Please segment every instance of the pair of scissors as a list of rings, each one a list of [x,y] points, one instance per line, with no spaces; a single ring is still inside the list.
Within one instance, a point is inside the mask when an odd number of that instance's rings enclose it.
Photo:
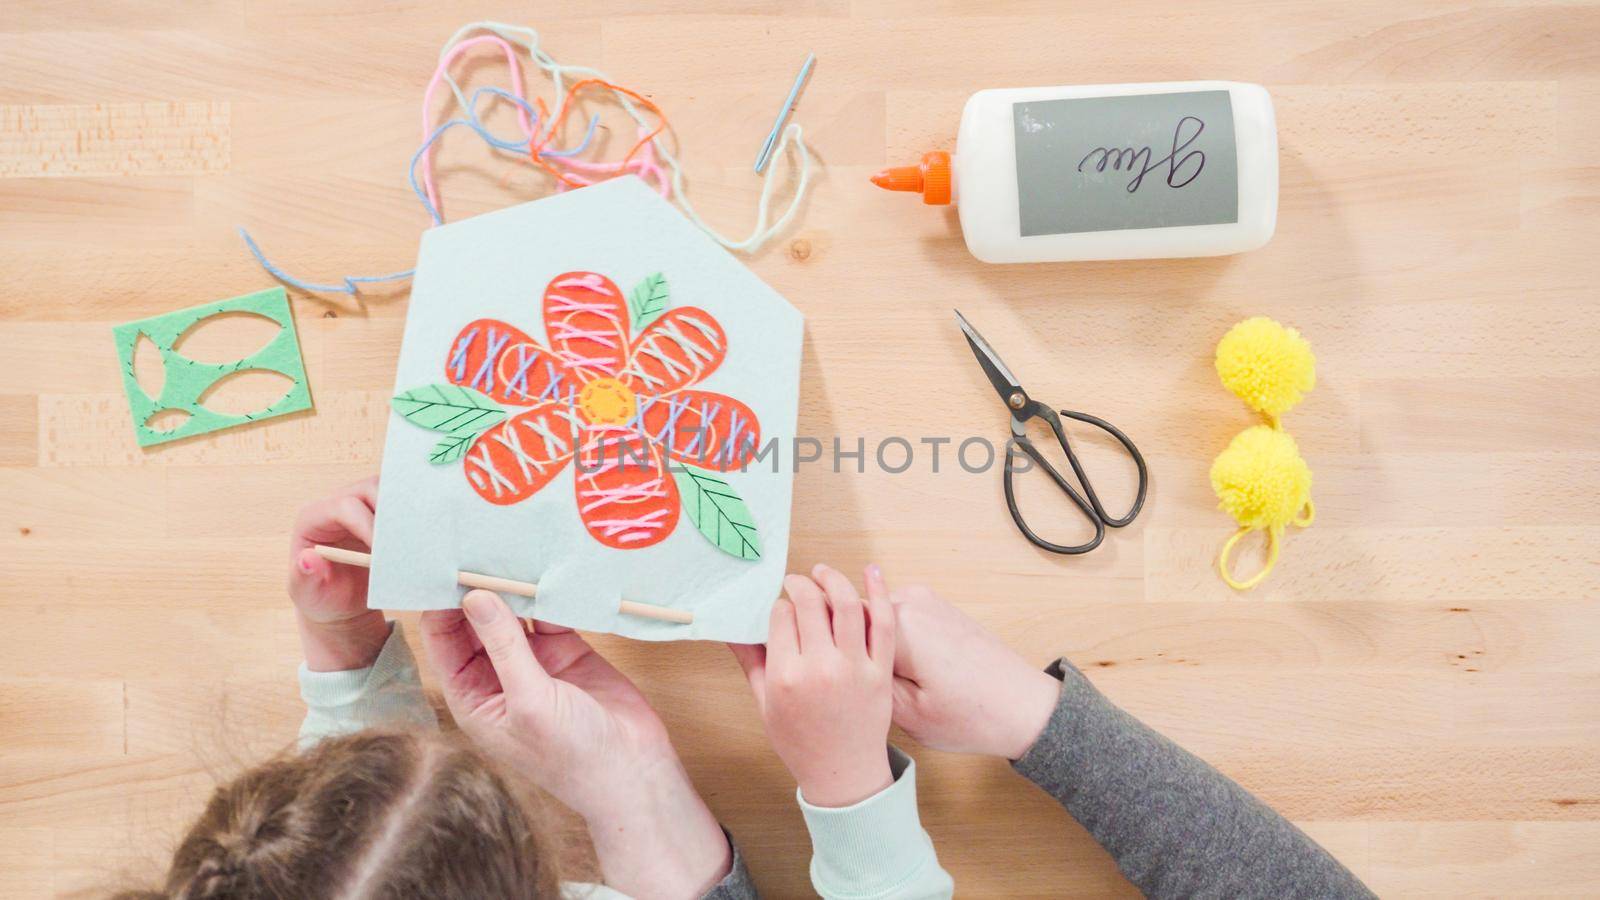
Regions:
[[[1147,468],[1140,451],[1123,432],[1108,422],[1092,415],[1063,409],[1059,414],[1050,407],[1031,398],[995,351],[959,312],[955,311],[957,321],[981,367],[1010,414],[1011,438],[1007,446],[1006,464],[1003,475],[1004,492],[1011,516],[1026,538],[1040,548],[1057,554],[1081,554],[1091,551],[1103,541],[1107,527],[1118,528],[1130,524],[1142,510],[1147,488]],[[1019,449],[1044,470],[1094,526],[1093,540],[1077,545],[1061,545],[1043,539],[1026,524],[1016,504],[1013,483]],[[1107,431],[1125,448],[1137,467],[1138,485],[1136,498],[1130,510],[1122,517],[1113,517],[1106,512],[1069,441],[1061,422],[1061,415]],[[1081,494],[1039,451],[1027,435],[1027,425],[1034,419],[1043,420],[1049,425],[1083,489]]]

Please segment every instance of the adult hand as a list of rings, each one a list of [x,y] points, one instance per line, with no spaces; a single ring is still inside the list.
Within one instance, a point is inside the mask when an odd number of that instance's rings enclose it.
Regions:
[[[1047,724],[1061,693],[1061,682],[1029,664],[1003,642],[924,586],[911,586],[891,593],[899,631],[894,670],[894,722],[920,743],[933,749],[1000,756],[1015,761],[1027,752]]]
[[[390,632],[381,612],[367,609],[368,569],[330,563],[310,548],[318,543],[365,551],[371,547],[378,483],[376,475],[343,488],[326,497],[307,504],[298,513],[291,535],[289,585],[308,667],[314,671],[341,671],[371,666]]]
[[[894,616],[880,576],[875,582],[869,568],[865,603],[845,576],[828,566],[817,565],[810,578],[792,574],[785,577],[785,595],[773,604],[767,645],[730,645],[749,681],[768,734],[777,753],[795,778],[805,801],[815,806],[843,807],[865,800],[892,784],[886,745],[892,710],[891,680],[896,638]]]
[[[699,897],[727,875],[733,858],[726,836],[687,777],[662,722],[634,685],[572,630],[537,622],[532,634],[495,593],[476,589],[465,596],[461,610],[427,611],[421,617],[421,633],[426,656],[443,689],[444,698],[460,728],[487,753],[536,783],[585,818],[607,884],[635,898]]]

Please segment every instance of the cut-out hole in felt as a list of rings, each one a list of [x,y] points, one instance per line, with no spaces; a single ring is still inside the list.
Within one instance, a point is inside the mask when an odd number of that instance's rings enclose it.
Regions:
[[[285,396],[295,385],[294,380],[279,372],[263,369],[246,369],[222,377],[210,385],[198,398],[198,403],[209,411],[230,416],[247,416],[270,408]]]
[[[173,342],[172,349],[184,357],[201,363],[219,365],[243,360],[255,354],[268,345],[283,328],[280,324],[269,317],[248,311],[236,310],[214,314],[198,320],[183,331]]]
[[[140,333],[136,342],[133,355],[133,371],[138,386],[153,403],[159,402],[165,383],[166,376],[164,363],[161,352],[148,335]]]
[[[280,287],[169,312],[112,327],[135,439],[141,447],[175,441],[311,408],[311,400],[292,315],[284,289]],[[163,418],[168,427],[160,429],[146,425],[158,411],[181,410],[187,416]]]
[[[163,409],[154,413],[145,420],[144,426],[153,431],[161,433],[171,432],[179,428],[187,422],[191,417],[190,413],[180,409]]]

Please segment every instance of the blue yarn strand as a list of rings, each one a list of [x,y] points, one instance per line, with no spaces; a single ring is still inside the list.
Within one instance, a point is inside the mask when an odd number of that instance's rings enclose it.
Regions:
[[[550,157],[572,157],[584,151],[590,143],[596,131],[599,117],[597,113],[591,117],[584,136],[580,143],[573,147],[566,150],[555,151],[547,150],[541,151],[541,156]]]
[[[313,292],[332,292],[353,295],[357,293],[359,284],[406,280],[413,276],[414,269],[378,276],[346,276],[342,278],[343,284],[319,284],[307,282],[290,275],[268,259],[259,248],[246,229],[241,226],[238,231],[251,253],[262,267],[277,279],[294,287]]]
[[[496,145],[496,140],[478,120],[457,118],[441,123],[428,137],[412,156],[408,170],[408,178],[413,191],[436,226],[443,223],[442,216],[433,206],[419,182],[416,170],[421,157],[446,131],[458,126],[467,126],[492,145]],[[592,117],[583,140],[573,148],[561,151],[541,151],[542,156],[569,156],[583,152],[591,141],[597,127],[598,115]],[[503,149],[526,150],[527,142],[523,142]]]
[[[454,127],[464,125],[470,128],[491,146],[501,150],[526,153],[529,147],[529,140],[507,141],[492,134],[482,122],[477,112],[478,100],[485,93],[510,101],[527,113],[536,133],[539,125],[539,116],[536,110],[522,98],[497,87],[485,86],[476,90],[469,101],[467,119],[451,119],[438,126],[415,152],[408,167],[408,178],[411,188],[435,225],[443,224],[442,216],[428,199],[417,178],[416,167],[422,155],[447,131]],[[307,291],[340,293],[356,295],[359,285],[404,280],[413,276],[415,269],[377,276],[344,276],[341,284],[321,284],[304,281],[289,274],[266,257],[243,226],[237,228],[252,255],[265,270],[282,282]],[[590,144],[596,132],[599,117],[592,114],[583,138],[576,146],[563,150],[543,150],[539,155],[549,157],[571,157],[583,152]]]
[[[528,148],[528,140],[508,141],[496,137],[485,128],[477,112],[479,98],[486,93],[508,101],[519,107],[529,118],[534,130],[538,130],[539,114],[529,103],[508,91],[492,86],[484,86],[475,90],[470,99],[467,111],[473,125],[483,139],[492,146],[504,150],[526,152]]]
[[[430,217],[435,226],[443,223],[442,217],[429,200],[417,177],[416,168],[421,156],[448,130],[459,125],[466,125],[482,132],[481,127],[468,120],[462,119],[451,119],[438,126],[415,152],[408,167],[408,177],[412,190]]]

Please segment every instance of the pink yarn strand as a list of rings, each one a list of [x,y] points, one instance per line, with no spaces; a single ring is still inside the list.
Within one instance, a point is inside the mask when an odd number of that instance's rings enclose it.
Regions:
[[[555,163],[568,169],[567,175],[575,181],[588,185],[605,178],[589,178],[579,172],[613,177],[632,172],[648,183],[654,180],[656,189],[663,198],[670,198],[670,182],[656,155],[653,141],[645,141],[631,159],[611,162],[598,162],[583,160],[575,157],[557,159]],[[640,138],[649,133],[642,127],[639,131]]]
[[[514,49],[507,41],[495,35],[480,35],[462,41],[451,48],[440,60],[425,90],[422,107],[421,126],[421,139],[426,141],[431,131],[430,117],[431,101],[447,69],[457,58],[472,47],[484,44],[492,44],[501,48],[510,71],[512,93],[523,101],[527,100],[519,65]],[[440,210],[438,193],[433,179],[432,160],[432,147],[424,150],[420,163],[424,188],[434,209]],[[518,106],[518,117],[524,133],[532,140],[534,127],[524,108]]]

